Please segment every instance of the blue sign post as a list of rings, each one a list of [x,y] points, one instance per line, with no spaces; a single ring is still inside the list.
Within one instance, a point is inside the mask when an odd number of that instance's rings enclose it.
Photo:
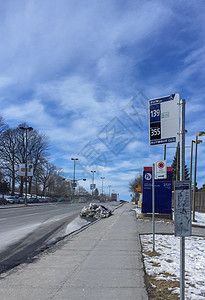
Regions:
[[[167,167],[167,179],[156,179],[155,182],[155,213],[166,214],[172,214],[172,169],[171,167]],[[143,192],[142,209],[142,213],[152,213],[152,167],[144,167],[143,174]]]

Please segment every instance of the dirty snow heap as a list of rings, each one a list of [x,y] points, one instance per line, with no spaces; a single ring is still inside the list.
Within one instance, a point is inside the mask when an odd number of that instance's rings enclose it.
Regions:
[[[112,213],[111,209],[107,208],[107,207],[102,205],[98,205],[94,203],[89,203],[91,204],[87,207],[84,207],[81,211],[80,216],[82,217],[89,218],[93,218],[97,219],[100,218],[104,218],[109,217]]]

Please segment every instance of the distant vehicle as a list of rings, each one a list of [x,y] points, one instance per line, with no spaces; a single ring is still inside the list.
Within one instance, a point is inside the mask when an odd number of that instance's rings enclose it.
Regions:
[[[19,201],[19,197],[17,196],[8,196],[10,197],[6,197],[6,199],[7,203],[12,204],[17,204]]]
[[[18,199],[18,201],[20,204],[24,204],[25,203],[25,199],[21,197]]]
[[[86,203],[87,202],[86,198],[81,197],[80,199],[79,197],[79,203]]]
[[[45,201],[46,203],[50,203],[53,202],[53,199],[49,197],[46,197]]]
[[[6,205],[7,204],[7,200],[4,198],[0,198],[0,205]]]
[[[95,203],[99,203],[101,201],[98,199],[93,199],[92,202]]]
[[[117,193],[112,193],[111,196],[111,201],[117,201]]]
[[[46,202],[46,197],[44,196],[42,196],[38,198],[39,203],[43,203]]]

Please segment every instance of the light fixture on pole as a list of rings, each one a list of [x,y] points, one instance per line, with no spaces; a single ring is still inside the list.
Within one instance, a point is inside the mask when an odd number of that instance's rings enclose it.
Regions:
[[[196,190],[196,177],[197,161],[197,150],[198,140],[199,142],[198,137],[200,136],[204,136],[205,134],[205,132],[203,131],[199,132],[196,133],[195,148],[195,156],[194,173],[194,178],[193,195],[192,206],[193,212],[192,217],[192,221],[196,221],[195,218],[195,206]]]
[[[28,131],[32,131],[33,129],[32,127],[28,127],[20,126],[20,129],[23,130],[23,134],[24,132],[26,133],[26,137],[25,152],[25,199],[24,204],[27,205],[27,183],[28,173],[28,169],[27,167],[28,163],[27,159],[28,157],[27,153],[28,143]]]

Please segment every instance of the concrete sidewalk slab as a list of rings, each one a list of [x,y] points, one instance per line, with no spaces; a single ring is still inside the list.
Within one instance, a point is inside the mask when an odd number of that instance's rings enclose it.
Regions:
[[[30,264],[25,264],[18,267],[13,271],[5,275],[0,281],[0,291],[2,300],[30,300],[37,299],[41,300],[54,299],[62,300],[66,299],[73,300],[83,299],[96,300],[121,300],[126,298],[132,300],[137,299],[141,300],[148,299],[144,281],[144,273],[141,254],[141,247],[135,212],[131,210],[132,204],[128,203],[114,211],[114,215],[106,219],[102,219],[78,234],[67,238],[56,246],[51,250],[39,256],[37,260]]]

